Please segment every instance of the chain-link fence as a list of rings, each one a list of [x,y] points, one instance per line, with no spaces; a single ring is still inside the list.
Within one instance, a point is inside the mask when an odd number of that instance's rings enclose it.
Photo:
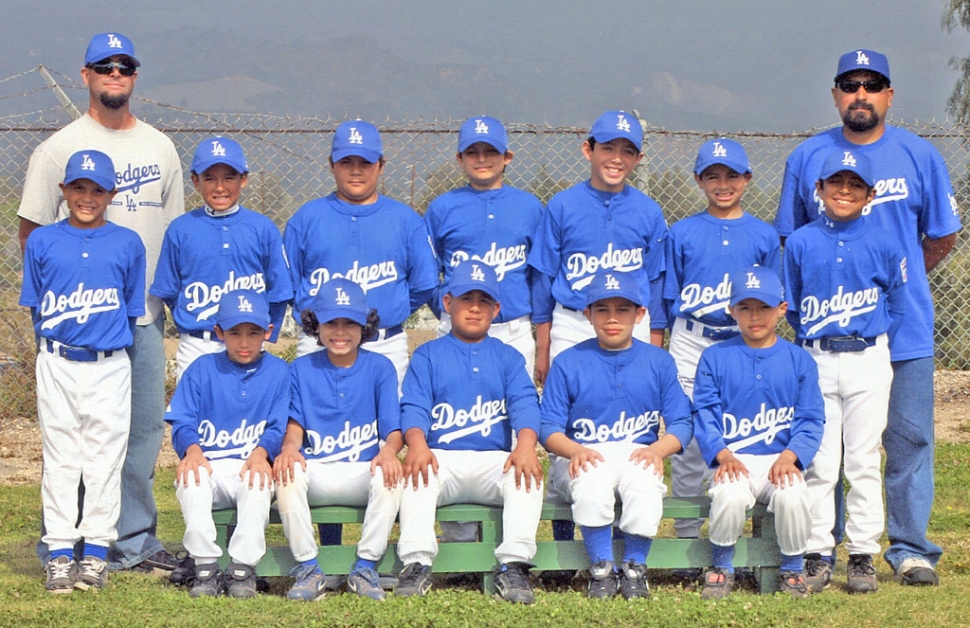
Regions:
[[[176,145],[186,172],[197,144],[206,137],[215,134],[231,136],[244,146],[252,171],[242,199],[243,204],[272,218],[280,228],[303,202],[329,193],[334,187],[327,160],[334,128],[342,120],[192,112],[135,98],[134,113],[166,133]],[[45,109],[0,117],[0,310],[3,322],[0,357],[8,367],[0,371],[0,412],[17,411],[32,404],[32,334],[27,314],[17,306],[21,273],[17,210],[26,165],[35,146],[72,119],[63,107],[51,107],[54,98],[47,92]],[[384,140],[386,164],[380,192],[410,205],[421,214],[434,197],[464,182],[455,160],[459,120],[424,122],[377,121]],[[589,168],[579,149],[589,128],[567,128],[507,121],[511,149],[516,155],[506,174],[506,183],[530,191],[546,202],[557,191],[589,177]],[[671,132],[645,124],[644,156],[633,183],[660,203],[670,224],[704,207],[703,198],[690,174],[698,145],[717,134],[701,131]],[[970,247],[962,236],[956,249],[932,276],[937,307],[938,365],[943,368],[970,369]],[[755,175],[745,194],[744,209],[770,223],[775,213],[786,158],[796,145],[818,130],[787,134],[741,133],[732,135],[746,147]],[[966,135],[944,125],[896,122],[929,139],[941,151],[950,168],[960,206],[966,208],[970,189]],[[88,94],[74,81],[59,75],[57,81],[78,103]],[[200,200],[186,176],[187,207],[199,206]],[[25,91],[6,97],[0,85],[0,106],[5,98],[38,96]]]

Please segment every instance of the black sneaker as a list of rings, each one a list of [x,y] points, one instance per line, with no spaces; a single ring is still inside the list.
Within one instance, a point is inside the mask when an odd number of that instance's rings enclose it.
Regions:
[[[618,588],[618,574],[614,571],[612,561],[602,561],[595,564],[590,567],[590,579],[588,591],[588,597],[596,599],[608,599],[616,595]]]
[[[649,587],[646,576],[647,567],[643,564],[636,564],[625,562],[621,567],[619,585],[620,594],[627,600],[632,599],[649,597]]]
[[[939,584],[939,578],[934,568],[926,559],[917,556],[913,556],[904,560],[896,571],[896,576],[900,578],[902,584],[909,586],[935,586]]]
[[[805,567],[804,577],[806,585],[811,593],[820,593],[829,586],[833,570],[833,566],[831,562],[822,558],[821,554],[817,553],[810,553],[805,555],[804,559]]]
[[[715,600],[724,598],[732,591],[735,581],[735,574],[720,568],[712,567],[704,575],[703,586],[701,592],[701,598],[705,600]]]
[[[502,565],[495,578],[495,584],[496,592],[503,600],[514,603],[529,604],[534,603],[534,593],[529,581],[529,571],[532,565],[521,562],[513,562]]]
[[[195,571],[195,561],[187,552],[183,551],[175,555],[178,563],[174,570],[172,570],[168,577],[170,583],[176,586],[187,586],[191,587],[194,583]]]
[[[205,563],[195,565],[193,577],[193,583],[189,593],[190,597],[194,598],[205,597],[217,597],[223,593],[225,589],[225,585],[223,574],[219,568],[218,563]]]
[[[431,567],[415,563],[410,563],[404,567],[399,577],[399,581],[394,594],[399,597],[404,597],[417,596],[421,597],[425,596],[432,586],[432,582]]]
[[[178,567],[180,562],[178,558],[168,552],[164,548],[147,557],[141,562],[129,568],[128,571],[139,573],[148,573],[160,576],[169,576]]]
[[[791,571],[781,571],[779,574],[779,591],[788,593],[794,598],[806,598],[811,595],[807,587],[803,573]]]
[[[241,563],[232,562],[228,566],[225,573],[226,592],[231,597],[241,599],[251,598],[257,596],[257,586],[255,573],[252,567]]]
[[[104,588],[107,584],[109,568],[106,561],[94,556],[85,556],[78,566],[78,576],[73,587],[80,590],[91,590],[98,591]]]
[[[854,554],[849,556],[847,568],[847,588],[850,593],[866,593],[876,591],[878,587],[875,568],[872,561],[872,556],[865,554]]]

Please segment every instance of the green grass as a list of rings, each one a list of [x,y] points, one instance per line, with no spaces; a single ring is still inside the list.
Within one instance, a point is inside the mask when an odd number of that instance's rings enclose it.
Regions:
[[[718,603],[702,601],[697,592],[654,580],[651,599],[628,602],[622,600],[594,601],[586,599],[579,585],[564,591],[538,591],[536,604],[529,607],[512,606],[483,595],[472,587],[437,586],[425,599],[388,599],[383,605],[340,593],[313,604],[293,604],[280,597],[288,582],[274,581],[272,594],[245,601],[227,599],[193,600],[158,577],[113,573],[107,589],[99,594],[76,592],[67,596],[52,596],[43,590],[43,574],[32,551],[39,524],[39,486],[0,487],[0,626],[233,626],[557,626],[778,626],[807,627],[970,626],[970,501],[966,498],[970,477],[970,445],[939,444],[937,458],[937,495],[930,536],[947,550],[940,567],[941,587],[919,589],[903,587],[893,582],[887,566],[878,559],[880,591],[866,596],[848,596],[844,591],[844,555],[831,589],[808,600],[793,600],[782,595],[763,597],[743,590]],[[156,492],[160,509],[159,536],[173,548],[179,545],[183,525],[172,487],[173,469],[163,469],[157,477]],[[284,543],[278,527],[269,534],[269,543]],[[547,526],[539,534],[549,536]]]

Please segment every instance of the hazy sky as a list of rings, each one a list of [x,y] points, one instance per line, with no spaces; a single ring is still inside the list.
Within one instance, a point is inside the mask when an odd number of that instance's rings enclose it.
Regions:
[[[354,51],[371,63],[437,67],[449,63],[486,68],[498,77],[489,93],[468,95],[419,113],[426,118],[457,118],[486,112],[504,118],[509,112],[488,110],[497,90],[508,88],[525,94],[541,85],[543,102],[530,106],[531,119],[505,121],[587,126],[603,109],[635,107],[653,127],[731,131],[801,131],[838,122],[829,92],[839,54],[862,46],[888,54],[896,93],[891,115],[910,121],[942,120],[955,76],[946,63],[953,56],[970,54],[970,36],[963,31],[947,34],[940,26],[942,0],[889,0],[861,2],[758,0],[741,2],[689,0],[560,1],[494,0],[486,4],[439,0],[333,2],[329,1],[183,0],[113,2],[49,0],[40,3],[6,0],[0,79],[42,64],[75,77],[88,39],[93,33],[116,29],[134,39],[142,64],[138,87],[140,94],[169,85],[248,75],[272,86],[281,66],[298,62],[308,83],[325,79],[317,71],[327,60],[313,58],[355,43]],[[257,67],[239,67],[240,51],[260,50]],[[424,85],[415,80],[411,94],[393,94],[420,102]],[[378,119],[380,105],[361,103],[362,110]],[[367,71],[340,81],[368,81]]]

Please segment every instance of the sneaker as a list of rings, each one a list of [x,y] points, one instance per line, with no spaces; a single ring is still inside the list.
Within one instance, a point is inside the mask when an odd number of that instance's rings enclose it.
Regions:
[[[205,597],[217,597],[224,592],[225,586],[223,575],[217,563],[196,564],[192,579],[193,583],[189,592],[190,597],[194,598]]]
[[[252,567],[244,564],[232,562],[228,566],[225,573],[226,592],[231,597],[241,599],[251,598],[257,596],[257,586],[255,573]]]
[[[804,576],[801,572],[785,571],[779,572],[779,591],[790,593],[793,598],[805,598],[809,597],[810,593],[805,582]]]
[[[370,568],[361,568],[355,567],[348,576],[346,584],[348,591],[352,592],[360,596],[379,601],[385,600],[385,594],[383,589],[380,584],[380,580],[379,576],[375,570]]]
[[[496,594],[502,599],[511,603],[532,604],[534,600],[534,593],[529,581],[529,571],[533,565],[522,562],[511,562],[502,565],[495,579]]]
[[[180,559],[166,551],[163,547],[146,558],[141,562],[129,568],[128,571],[139,573],[151,574],[161,576],[169,576],[180,565]]]
[[[615,573],[612,561],[601,561],[591,566],[589,571],[591,577],[588,590],[588,597],[596,599],[607,599],[616,595],[618,588],[618,574]]]
[[[897,577],[901,578],[901,584],[909,586],[934,586],[939,584],[938,576],[933,566],[925,559],[921,557],[913,556],[904,560],[896,571]]]
[[[419,596],[423,597],[430,590],[432,583],[431,567],[415,563],[410,563],[404,567],[399,577],[399,582],[395,590],[395,594],[400,597]]]
[[[624,562],[621,567],[619,583],[619,590],[621,595],[627,600],[632,599],[649,597],[649,587],[646,576],[647,567],[643,564],[636,564]]]
[[[735,581],[735,574],[720,568],[712,567],[705,572],[703,582],[703,586],[701,592],[701,598],[705,600],[716,600],[724,598],[732,591]]]
[[[73,586],[80,590],[86,590],[93,589],[97,591],[105,587],[108,579],[108,566],[106,561],[94,556],[85,556],[78,566],[78,577]]]
[[[831,579],[834,564],[822,558],[821,554],[817,553],[810,553],[805,555],[804,559],[805,567],[804,577],[806,585],[811,593],[820,593],[829,586]]]
[[[170,583],[176,586],[187,586],[191,587],[194,583],[195,565],[194,559],[186,552],[182,551],[176,555],[178,563],[175,569],[169,574],[168,578]]]
[[[289,574],[297,579],[287,593],[287,599],[301,601],[313,601],[323,599],[328,586],[328,579],[326,575],[315,565],[298,565],[290,570]]]
[[[849,556],[847,568],[847,586],[849,593],[864,593],[876,591],[878,587],[875,568],[871,556],[864,554],[855,554]]]
[[[46,582],[45,587],[48,592],[56,594],[72,593],[77,579],[77,564],[73,558],[66,556],[59,556],[58,558],[48,561],[45,568],[46,574]]]

